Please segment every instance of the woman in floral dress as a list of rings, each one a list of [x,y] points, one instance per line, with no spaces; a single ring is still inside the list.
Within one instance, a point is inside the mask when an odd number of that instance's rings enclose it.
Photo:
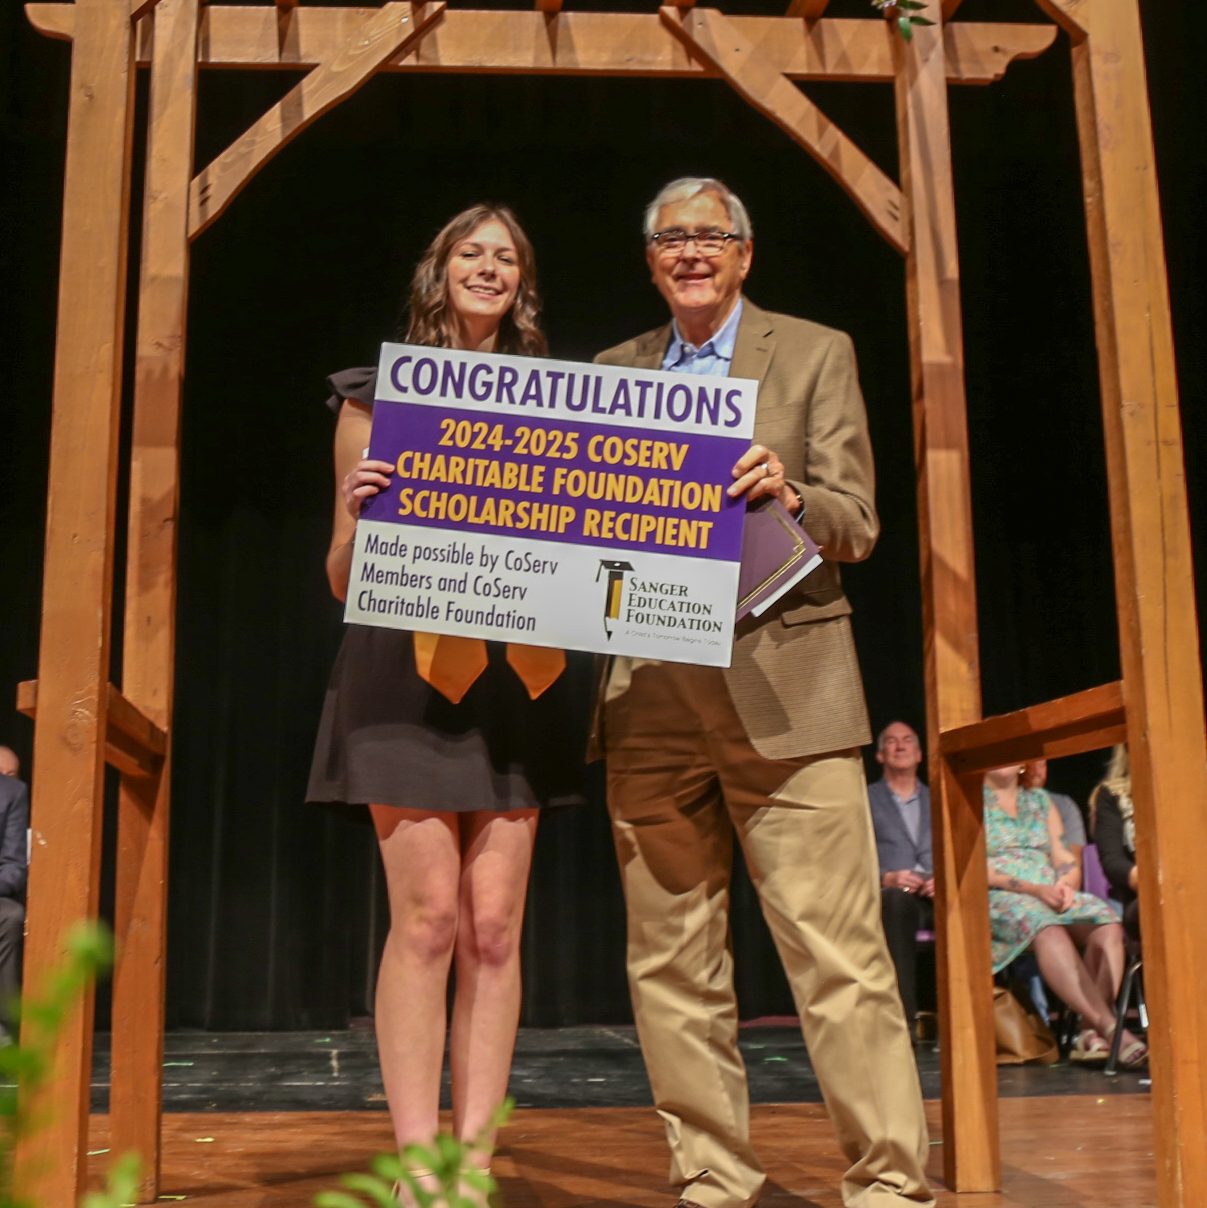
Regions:
[[[1044,980],[1082,1020],[1083,1026],[1071,1055],[1074,1060],[1105,1060],[1115,1025],[1113,1005],[1122,976],[1125,957],[1122,927],[1108,902],[1076,889],[1081,874],[1076,860],[1061,841],[1063,827],[1057,811],[1042,791],[1021,788],[1018,764],[987,772],[984,785],[984,814],[988,859],[989,900],[994,972],[999,971],[1028,947],[1033,948]],[[1147,1055],[1144,1044],[1125,1031],[1120,1056],[1124,1065],[1136,1065]]]

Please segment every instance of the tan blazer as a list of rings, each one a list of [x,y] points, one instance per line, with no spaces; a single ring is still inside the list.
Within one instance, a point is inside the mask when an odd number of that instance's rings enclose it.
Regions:
[[[827,561],[759,618],[747,617],[736,630],[732,664],[724,673],[737,711],[756,750],[766,758],[781,759],[845,749],[869,743],[871,736],[849,618],[851,607],[843,592],[837,563],[861,561],[871,553],[880,529],[874,505],[873,462],[852,342],[846,334],[808,321],[764,311],[746,299],[738,329],[730,375],[760,381],[753,438],[781,456],[788,480],[805,500],[804,528],[822,548]],[[669,324],[597,355],[598,363],[650,369],[660,368],[673,331]]]

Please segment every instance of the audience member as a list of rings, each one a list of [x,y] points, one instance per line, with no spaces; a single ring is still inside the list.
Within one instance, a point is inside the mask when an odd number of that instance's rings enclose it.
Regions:
[[[896,720],[882,730],[877,741],[876,758],[885,771],[881,779],[869,785],[868,792],[880,866],[882,918],[890,953],[895,964],[903,1006],[913,1034],[916,1014],[916,936],[919,928],[931,929],[934,924],[933,900],[934,884],[929,788],[916,777],[923,753],[917,733],[907,724]]]
[[[1057,810],[1063,829],[1061,841],[1078,863],[1078,873],[1074,888],[1080,889],[1083,882],[1083,851],[1087,841],[1085,823],[1079,807],[1071,796],[1047,790],[1048,762],[1046,758],[1027,761],[1022,778],[1023,788],[1042,790]]]
[[[27,873],[29,801],[27,786],[18,779],[19,761],[10,748],[0,746],[0,885],[0,1022],[0,1044],[10,1043],[10,1038],[5,1026],[11,1023],[11,1005],[19,989],[25,913],[23,903]]]
[[[1077,891],[1071,882],[1078,866],[1060,839],[1062,828],[1058,812],[1042,792],[1020,785],[1021,766],[1015,764],[986,773],[983,793],[994,973],[1000,970],[1027,948],[1032,947],[1045,981],[1083,1021],[1070,1059],[1077,1061],[1106,1061],[1115,1024],[1114,1003],[1122,977],[1124,962],[1123,930],[1109,904],[1092,895]],[[1125,1030],[1120,1051],[1121,1064],[1134,1067],[1145,1059],[1148,1051],[1143,1043]]]
[[[1136,940],[1140,940],[1138,885],[1138,871],[1135,852],[1135,826],[1131,787],[1129,755],[1127,745],[1115,745],[1104,779],[1095,788],[1090,798],[1091,824],[1101,863],[1114,897],[1123,908],[1123,925],[1128,935]]]

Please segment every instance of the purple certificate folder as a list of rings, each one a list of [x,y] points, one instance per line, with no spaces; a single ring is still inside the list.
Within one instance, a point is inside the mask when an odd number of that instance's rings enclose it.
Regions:
[[[778,500],[768,500],[748,509],[744,522],[736,621],[749,614],[760,615],[800,580],[817,568],[823,560],[816,544]]]

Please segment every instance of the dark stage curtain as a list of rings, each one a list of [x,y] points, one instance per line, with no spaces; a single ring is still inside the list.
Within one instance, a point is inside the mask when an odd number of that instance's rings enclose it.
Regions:
[[[331,514],[331,415],[322,407],[327,372],[375,360],[378,342],[393,334],[410,269],[436,228],[457,209],[485,197],[517,208],[537,248],[553,354],[578,359],[663,321],[664,309],[648,281],[638,231],[643,203],[675,174],[719,174],[748,201],[757,237],[749,295],[760,304],[849,330],[856,342],[875,444],[884,535],[871,561],[845,571],[874,725],[899,717],[922,727],[921,628],[902,262],[802,150],[719,82],[390,75],[376,78],[274,159],[194,248],[184,432],[168,1017],[174,1026],[221,1028],[337,1027],[371,1010],[373,972],[386,928],[384,890],[370,831],[302,803],[318,709],[342,625],[322,572]],[[950,91],[964,291],[985,706],[997,712],[1105,682],[1119,675],[1097,377],[1067,43],[1014,67],[998,85]],[[0,413],[0,502],[6,554],[0,596],[0,693],[35,675],[68,47],[36,37],[12,4],[0,12],[3,158],[11,181],[0,195],[0,252],[10,319],[1,353],[9,395]],[[550,1025],[627,1020],[623,904],[597,777],[594,804],[543,819],[525,926],[525,1023]],[[1205,99],[1191,6],[1144,6],[1200,567],[1204,565],[1201,394],[1204,255],[1200,223]],[[197,162],[206,163],[296,81],[289,73],[203,72]],[[748,881],[740,871],[734,886],[734,939],[743,1016],[789,1014],[792,1004]],[[892,87],[836,84],[804,88],[888,173],[897,175]],[[960,19],[1041,20],[1026,0],[965,0]],[[1053,781],[1085,798],[1101,757],[1058,764]],[[2,707],[0,737],[30,758],[30,726]],[[832,16],[869,16],[864,0],[833,0]],[[727,12],[782,12],[785,5],[739,0]]]

